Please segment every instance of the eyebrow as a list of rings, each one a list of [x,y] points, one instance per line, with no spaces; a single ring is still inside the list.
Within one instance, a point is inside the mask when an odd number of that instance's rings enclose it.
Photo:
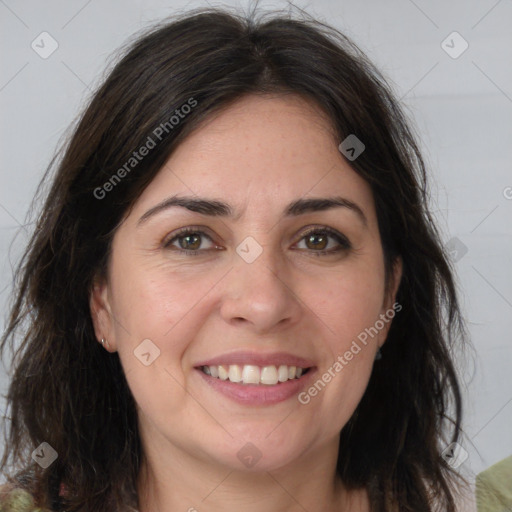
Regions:
[[[187,196],[173,196],[164,200],[151,208],[143,214],[137,222],[137,227],[144,223],[150,218],[161,212],[173,207],[180,207],[199,214],[216,217],[226,217],[236,219],[240,218],[240,213],[235,214],[234,209],[228,204],[219,200],[202,198]],[[326,198],[315,198],[299,199],[289,204],[284,210],[283,217],[293,217],[312,212],[324,211],[335,208],[345,208],[355,213],[366,227],[367,225],[367,219],[363,211],[357,204],[350,200],[339,196]]]

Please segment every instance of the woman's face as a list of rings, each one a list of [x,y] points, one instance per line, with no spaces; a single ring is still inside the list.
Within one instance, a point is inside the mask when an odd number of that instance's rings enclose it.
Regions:
[[[106,337],[111,351],[117,350],[137,405],[143,442],[148,451],[188,455],[199,461],[252,470],[275,470],[337,445],[338,434],[353,413],[367,386],[378,346],[383,344],[391,320],[394,293],[385,297],[384,259],[371,189],[340,154],[329,124],[313,106],[296,96],[264,97],[246,96],[192,133],[179,147],[144,192],[114,236],[108,281],[97,286],[92,296],[91,308],[98,338]],[[300,378],[292,378],[296,367],[309,368]],[[181,199],[182,203],[173,205],[169,200]]]

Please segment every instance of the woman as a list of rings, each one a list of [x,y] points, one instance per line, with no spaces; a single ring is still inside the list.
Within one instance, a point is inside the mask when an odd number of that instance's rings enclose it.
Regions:
[[[10,461],[20,470],[5,489],[4,508],[24,500],[23,508],[74,511],[243,510],[414,511],[453,510],[462,482],[441,455],[445,447],[461,438],[461,397],[450,352],[463,333],[452,273],[426,205],[426,171],[413,134],[383,78],[356,46],[337,31],[313,20],[296,20],[276,15],[243,18],[217,9],[192,13],[154,29],[131,46],[90,102],[62,156],[35,231],[17,274],[17,291],[1,348],[21,336],[8,397],[10,417],[4,473]]]

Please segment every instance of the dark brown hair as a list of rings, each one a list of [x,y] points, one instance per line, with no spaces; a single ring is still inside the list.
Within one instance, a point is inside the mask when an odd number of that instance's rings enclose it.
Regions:
[[[179,143],[206,118],[247,94],[297,94],[307,99],[328,116],[340,142],[354,133],[367,148],[351,165],[372,187],[388,274],[398,256],[403,260],[403,277],[396,297],[403,309],[394,319],[379,362],[375,365],[366,392],[340,436],[341,441],[337,471],[347,488],[367,488],[374,512],[433,512],[432,495],[446,512],[454,512],[453,472],[440,455],[444,445],[460,438],[461,398],[451,353],[458,339],[465,339],[452,271],[427,206],[426,168],[408,121],[384,78],[355,44],[335,29],[305,16],[252,12],[248,17],[216,9],[190,12],[158,26],[133,42],[96,92],[59,157],[53,160],[42,181],[51,184],[30,242],[15,275],[15,290],[8,322],[1,344],[2,356],[9,342],[13,353],[13,374],[7,398],[6,449],[1,465],[4,474],[11,460],[19,481],[29,486],[39,505],[56,510],[110,512],[137,505],[136,481],[142,457],[134,402],[117,355],[104,352],[95,339],[88,302],[95,276],[105,275],[112,238],[118,225]],[[168,129],[148,155],[98,197],[123,164],[167,121]],[[56,461],[44,470],[31,460],[30,453],[42,442],[47,442],[59,453]],[[168,125],[172,114],[192,99],[196,106],[174,126]],[[58,496],[59,482],[69,486],[68,499]]]

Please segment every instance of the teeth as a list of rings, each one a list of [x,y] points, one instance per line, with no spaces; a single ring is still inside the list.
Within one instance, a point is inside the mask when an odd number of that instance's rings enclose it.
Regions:
[[[280,365],[278,371],[278,378],[279,382],[285,382],[289,377],[289,371],[287,366],[285,365]]]
[[[293,366],[281,365],[277,367],[273,365],[262,367],[254,365],[220,365],[216,366],[204,366],[200,368],[206,375],[223,380],[228,380],[236,383],[274,385],[298,378],[302,376],[306,369]]]
[[[222,366],[218,366],[218,378],[220,378],[222,380],[227,380],[228,378],[228,371]],[[211,367],[209,367],[210,369],[210,374],[211,372]]]
[[[278,380],[278,374],[275,366],[267,366],[262,368],[260,382],[263,384],[269,385],[273,385],[277,384]]]
[[[260,380],[260,369],[258,366],[250,365],[244,365],[242,375],[242,380],[244,384],[259,384]]]
[[[231,382],[241,382],[242,380],[242,370],[239,365],[230,365],[229,368],[228,377]]]

